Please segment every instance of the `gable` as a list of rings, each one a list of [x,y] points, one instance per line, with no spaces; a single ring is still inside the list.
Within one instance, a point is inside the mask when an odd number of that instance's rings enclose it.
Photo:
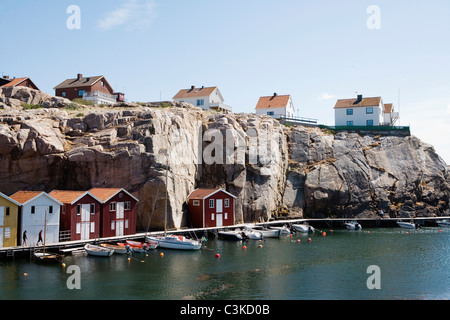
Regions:
[[[290,99],[290,95],[273,95],[275,96],[270,96],[260,97],[256,106],[255,109],[267,109],[282,108],[286,108],[288,105]]]

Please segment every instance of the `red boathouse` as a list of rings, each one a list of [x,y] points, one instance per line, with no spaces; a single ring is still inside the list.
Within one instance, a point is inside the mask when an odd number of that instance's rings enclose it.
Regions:
[[[70,238],[64,238],[68,241],[94,239],[100,237],[100,217],[101,201],[86,191],[77,191],[55,190],[48,194],[63,204],[60,211],[60,230],[62,235],[70,234]]]
[[[236,197],[230,193],[220,188],[214,189],[197,189],[188,196],[189,208],[189,216],[192,227],[199,228],[216,227],[231,226],[235,224],[235,201]]]
[[[100,223],[101,237],[107,237],[129,235],[136,233],[136,207],[139,200],[124,189],[122,188],[92,188],[88,192],[101,201],[101,221]]]

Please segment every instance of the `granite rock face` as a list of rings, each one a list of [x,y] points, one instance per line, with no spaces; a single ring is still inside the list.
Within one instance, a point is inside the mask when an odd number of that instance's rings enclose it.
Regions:
[[[168,228],[177,228],[189,225],[186,201],[190,192],[199,187],[222,187],[236,196],[236,222],[266,221],[276,217],[339,217],[374,216],[381,209],[391,217],[448,215],[450,189],[448,168],[431,146],[412,136],[405,137],[365,135],[343,132],[334,134],[315,128],[299,127],[286,127],[270,117],[251,114],[221,114],[203,111],[192,106],[168,107],[131,105],[103,108],[95,108],[78,116],[64,108],[46,108],[34,110],[23,110],[10,103],[0,114],[0,191],[9,195],[20,189],[50,191],[54,189],[86,190],[92,187],[123,187],[139,198],[137,223],[140,230],[163,229],[165,197],[167,189]],[[0,93],[0,99],[8,99]]]

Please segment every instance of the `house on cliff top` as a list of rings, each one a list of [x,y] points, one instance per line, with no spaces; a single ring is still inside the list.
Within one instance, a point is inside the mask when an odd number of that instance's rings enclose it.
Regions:
[[[263,115],[267,115],[271,116],[276,119],[285,118],[294,118],[295,108],[290,95],[279,95],[275,93],[271,96],[266,96],[260,97],[257,104],[255,108],[256,114]]]
[[[232,107],[224,104],[224,99],[221,93],[217,87],[205,87],[197,88],[192,85],[190,89],[183,89],[178,92],[172,99],[176,102],[184,102],[192,104],[201,108],[205,110],[215,110],[221,112],[232,112]]]
[[[65,80],[55,87],[55,96],[63,97],[72,100],[79,98],[92,102],[95,104],[113,104],[117,102],[125,102],[124,93],[114,91],[112,87],[104,76],[93,76],[85,77],[81,74],[77,74],[77,78],[67,79]]]
[[[10,79],[9,76],[3,76],[0,80],[0,87],[4,88],[20,86],[27,87],[32,89],[39,90],[39,88],[32,82],[30,78],[26,77],[16,78]]]
[[[341,99],[337,101],[334,107],[335,113],[335,126],[394,126],[395,122],[399,119],[399,113],[394,111],[394,106],[390,103],[386,105],[381,97],[364,97],[358,94],[356,99]]]

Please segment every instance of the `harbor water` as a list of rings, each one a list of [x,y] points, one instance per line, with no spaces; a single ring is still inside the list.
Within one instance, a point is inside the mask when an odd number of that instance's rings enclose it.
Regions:
[[[365,299],[450,299],[450,229],[436,227],[413,230],[394,228],[374,228],[357,231],[324,229],[326,236],[319,232],[310,235],[297,233],[290,237],[257,241],[237,242],[209,239],[199,251],[188,252],[162,249],[151,250],[147,255],[138,252],[130,257],[116,254],[108,258],[88,256],[84,254],[65,256],[64,264],[42,265],[24,258],[0,262],[0,299],[123,299],[178,300],[183,299],[206,300],[226,299],[243,300],[349,299],[354,300]],[[367,283],[376,283],[380,287],[370,289]],[[378,272],[373,272],[370,266],[376,266]]]

